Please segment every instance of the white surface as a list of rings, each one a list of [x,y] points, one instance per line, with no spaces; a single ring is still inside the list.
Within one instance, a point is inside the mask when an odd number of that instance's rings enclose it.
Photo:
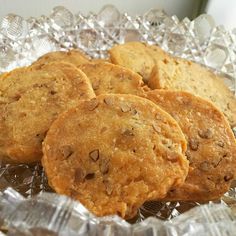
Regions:
[[[71,12],[75,13],[79,11],[86,14],[90,11],[97,13],[105,4],[112,4],[116,6],[121,12],[127,12],[133,15],[137,14],[141,14],[145,12],[151,8],[157,8],[164,9],[167,13],[171,15],[176,14],[180,18],[192,15],[192,9],[194,8],[197,1],[195,0],[131,0],[95,0],[0,0],[0,19],[4,16],[9,13],[14,13],[25,17],[45,15],[48,15],[53,7],[61,5],[67,7]]]
[[[223,25],[228,29],[236,28],[236,1],[234,0],[210,0],[207,7],[207,13],[212,15],[215,20],[217,25]]]

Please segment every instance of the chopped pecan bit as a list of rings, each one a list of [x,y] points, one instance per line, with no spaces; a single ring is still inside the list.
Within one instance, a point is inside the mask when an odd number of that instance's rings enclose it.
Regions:
[[[199,168],[203,171],[209,171],[210,169],[210,163],[206,161],[205,161],[201,163]]]
[[[51,90],[50,93],[51,95],[55,95],[57,92],[53,90]]]
[[[158,121],[160,119],[160,115],[157,113],[155,116],[155,117]]]
[[[95,108],[97,108],[99,104],[98,100],[95,98],[91,99],[87,104],[88,104],[88,110],[91,111],[95,110]]]
[[[232,161],[232,155],[228,152],[224,152],[223,154],[222,152],[222,156],[225,162],[226,160],[227,162]]]
[[[216,100],[214,96],[211,96],[209,97],[211,101],[215,102]]]
[[[122,112],[126,113],[127,112],[131,111],[131,108],[126,104],[121,104],[120,107]]]
[[[43,142],[44,138],[45,138],[46,132],[42,133],[40,133],[36,134],[36,137],[37,139],[40,143]]]
[[[167,156],[167,160],[172,162],[176,162],[178,159],[179,155],[177,153],[173,152],[174,153],[168,153]]]
[[[100,163],[99,164],[100,170],[102,174],[107,174],[109,170],[109,160],[107,159],[101,159]]]
[[[94,178],[95,177],[95,173],[87,173],[85,177],[85,179],[89,180]]]
[[[114,88],[112,84],[110,83],[108,86],[109,91],[110,90],[113,90]]]
[[[69,145],[65,145],[61,147],[60,150],[64,158],[68,158],[73,154],[73,150],[71,146]]]
[[[95,162],[99,159],[99,150],[97,149],[95,150],[94,150],[89,153],[89,157]]]
[[[155,123],[153,124],[152,125],[153,129],[158,133],[161,133],[161,128]]]
[[[222,141],[218,141],[217,140],[216,145],[218,145],[218,146],[223,148],[224,146],[224,142]]]
[[[172,141],[169,139],[162,139],[162,144],[166,146],[167,148],[171,149],[173,145]]]
[[[20,100],[21,96],[20,94],[17,94],[13,97],[11,98],[15,101],[16,101]]]
[[[229,154],[226,152],[223,154],[223,158],[226,158]]]
[[[48,88],[48,85],[43,83],[44,84],[39,84],[37,83],[33,85],[33,88]]]
[[[134,134],[130,129],[126,129],[122,134],[122,135],[129,136],[134,136]]]
[[[58,112],[53,112],[52,115],[54,116],[58,116]]]
[[[113,188],[112,184],[107,180],[103,180],[104,186],[105,184],[105,189],[107,194],[110,195],[112,194]]]
[[[105,98],[104,99],[104,103],[107,105],[113,105],[113,101],[111,97],[107,97]]]
[[[132,152],[135,153],[136,153],[136,149],[133,149]]]
[[[75,175],[74,178],[75,176],[75,181],[78,182],[83,182],[85,178],[85,171],[81,168],[77,168],[75,171]]]
[[[199,136],[204,139],[209,139],[213,137],[213,133],[211,129],[207,129],[205,130],[199,130],[198,133]]]
[[[93,89],[96,90],[99,88],[100,83],[97,79],[97,81],[94,81],[92,84]]]
[[[155,115],[155,119],[159,121],[163,121],[163,117],[158,113]]]
[[[169,61],[165,58],[163,61],[165,64],[168,64]]]
[[[106,127],[102,127],[100,131],[100,133],[103,133],[109,129]]]
[[[190,149],[194,151],[198,150],[199,145],[199,141],[195,139],[190,139],[189,142],[189,147],[192,148]]]
[[[218,167],[223,159],[224,158],[220,158],[217,162],[217,160],[213,163],[213,167],[216,168]]]
[[[88,95],[84,92],[79,92],[78,96],[81,97],[82,97],[86,95],[86,96]]]
[[[132,115],[135,115],[139,112],[135,109],[132,110]]]
[[[75,190],[74,189],[70,189],[70,195],[69,193],[70,197],[75,198],[80,194]]]
[[[28,115],[24,112],[20,112],[19,114],[19,118],[22,118],[27,116]]]
[[[187,160],[191,161],[191,153],[188,149],[185,154],[187,158]]]
[[[225,177],[224,175],[224,180],[227,182],[233,179],[234,177],[232,173],[227,174]]]

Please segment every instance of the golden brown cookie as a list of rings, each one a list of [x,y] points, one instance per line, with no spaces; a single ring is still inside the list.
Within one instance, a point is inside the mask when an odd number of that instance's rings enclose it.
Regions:
[[[33,162],[38,160],[42,157],[41,144],[45,135],[51,124],[61,112],[76,105],[82,99],[88,99],[95,96],[89,81],[84,73],[71,64],[59,62],[45,64],[41,69],[29,67],[13,70],[12,72],[6,73],[0,81],[0,159],[9,159],[15,162]]]
[[[41,65],[46,64],[52,62],[65,62],[74,64],[77,67],[81,65],[89,62],[90,58],[85,55],[84,53],[77,49],[78,50],[72,49],[74,50],[64,51],[58,51],[50,52],[42,56],[38,59],[31,65]]]
[[[150,89],[146,86],[145,87],[141,76],[134,72],[126,68],[116,65],[110,63],[100,62],[95,63],[85,64],[79,67],[87,76],[90,80],[93,88],[96,95],[107,93],[114,93],[127,94],[142,95],[146,91]]]
[[[174,186],[178,186],[183,183],[188,171],[188,162],[185,157],[186,143],[184,136],[176,121],[169,115],[149,100],[132,95],[118,94],[104,94],[88,101],[80,102],[78,106],[60,115],[50,128],[43,144],[43,155],[42,162],[50,184],[57,193],[68,195],[84,204],[90,211],[99,216],[117,214],[125,218],[129,218],[135,215],[138,208],[147,200],[165,197],[168,190]]]
[[[130,42],[120,45],[116,45],[114,46],[109,50],[110,56],[112,63],[122,66],[126,67],[137,73],[138,73],[142,76],[145,81],[147,81],[154,65],[154,61],[153,60],[150,56],[147,51],[147,46],[144,44],[140,42]]]
[[[227,121],[222,113],[211,103],[201,98],[186,92],[162,90],[154,90],[147,93],[146,97],[158,105],[173,116],[180,126],[188,142],[188,147],[186,155],[190,163],[189,173],[185,182],[181,187],[172,189],[165,199],[170,200],[199,201],[212,200],[220,198],[229,188],[232,181],[236,176],[236,144],[234,136]]]
[[[233,94],[227,87],[224,83],[223,80],[212,72],[201,66],[193,62],[188,61],[180,58],[169,57],[168,59],[160,60],[157,64],[153,69],[148,85],[153,89],[161,89],[180,90],[189,92],[208,100],[214,103],[218,109],[222,111],[227,118],[231,126],[236,126],[236,100]]]

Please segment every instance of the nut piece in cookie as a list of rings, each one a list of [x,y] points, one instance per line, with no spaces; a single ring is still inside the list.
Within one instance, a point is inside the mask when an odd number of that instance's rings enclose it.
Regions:
[[[180,126],[188,142],[188,147],[186,155],[190,163],[190,171],[185,182],[181,187],[172,189],[166,197],[165,200],[198,201],[204,201],[218,199],[228,190],[232,181],[236,175],[236,144],[234,136],[227,121],[222,113],[211,103],[199,97],[197,97],[187,92],[162,90],[154,90],[147,93],[146,97],[171,114],[176,120]]]
[[[84,73],[71,64],[59,62],[45,64],[39,68],[35,67],[30,67],[13,70],[12,72],[6,73],[0,81],[0,102],[0,118],[0,159],[9,159],[14,162],[25,163],[34,162],[40,160],[42,156],[42,142],[51,124],[60,113],[76,105],[80,100],[89,99],[95,96],[95,95],[88,79]],[[69,146],[64,146],[61,152],[65,160],[72,155],[72,151]]]
[[[136,213],[138,208],[147,200],[164,198],[166,194],[170,189],[183,184],[188,172],[188,162],[184,154],[187,148],[184,136],[176,121],[169,115],[149,100],[134,95],[118,94],[104,94],[88,101],[81,101],[76,108],[71,109],[60,115],[48,131],[43,147],[44,154],[42,162],[51,186],[58,193],[68,195],[78,200],[97,216],[101,216],[117,214],[125,218],[132,218]],[[61,147],[69,147],[66,153],[67,158],[65,160],[65,151],[61,153]],[[91,109],[91,103],[96,105]]]

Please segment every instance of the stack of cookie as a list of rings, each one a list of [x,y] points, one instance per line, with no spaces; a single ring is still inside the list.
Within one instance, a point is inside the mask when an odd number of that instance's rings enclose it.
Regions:
[[[173,201],[206,201],[220,198],[229,188],[236,175],[236,142],[230,127],[236,125],[236,101],[234,97],[219,77],[201,66],[191,62],[171,56],[156,46],[151,46],[137,42],[132,42],[112,47],[109,60],[92,60],[77,50],[66,52],[52,52],[41,57],[29,67],[20,68],[0,76],[0,157],[3,162],[31,163],[41,160],[51,186],[56,192],[70,196],[84,204],[93,213],[99,216],[117,214],[124,218],[131,218],[136,214],[137,210],[145,201],[152,200]]]

